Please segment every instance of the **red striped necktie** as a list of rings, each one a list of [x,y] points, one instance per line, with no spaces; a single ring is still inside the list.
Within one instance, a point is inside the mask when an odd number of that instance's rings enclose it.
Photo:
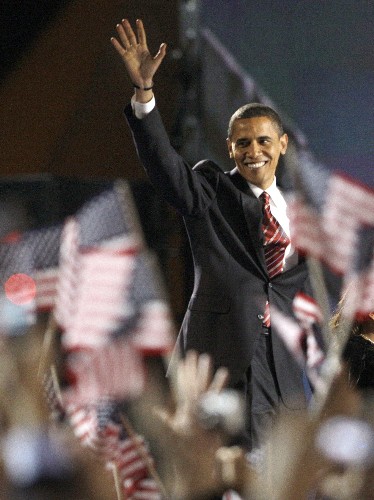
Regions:
[[[264,191],[260,196],[263,203],[263,212],[262,229],[264,236],[264,244],[265,262],[267,267],[268,275],[270,279],[282,272],[285,251],[290,242],[288,237],[276,219],[272,214],[270,210],[270,198],[268,193]],[[270,327],[270,315],[269,304],[267,300],[263,322],[266,327]]]

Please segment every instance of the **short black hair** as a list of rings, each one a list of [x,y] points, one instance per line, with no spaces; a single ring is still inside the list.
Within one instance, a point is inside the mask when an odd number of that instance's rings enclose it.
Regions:
[[[234,122],[239,119],[251,118],[258,117],[268,117],[273,123],[276,127],[278,131],[279,137],[283,135],[284,131],[282,122],[278,113],[268,106],[260,103],[253,102],[242,106],[231,116],[228,127],[228,138],[230,138],[232,134],[232,130]]]

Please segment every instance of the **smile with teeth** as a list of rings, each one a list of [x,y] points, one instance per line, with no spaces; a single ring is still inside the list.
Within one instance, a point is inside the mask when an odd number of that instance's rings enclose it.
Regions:
[[[267,162],[266,161],[262,161],[254,163],[250,161],[246,160],[248,161],[244,161],[244,163],[247,167],[255,169],[263,167]]]

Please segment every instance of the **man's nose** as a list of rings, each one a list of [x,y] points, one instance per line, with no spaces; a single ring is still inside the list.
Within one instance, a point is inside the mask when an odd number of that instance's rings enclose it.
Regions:
[[[261,149],[259,144],[255,141],[254,141],[250,143],[247,149],[247,153],[251,158],[255,158],[259,156],[261,153]]]

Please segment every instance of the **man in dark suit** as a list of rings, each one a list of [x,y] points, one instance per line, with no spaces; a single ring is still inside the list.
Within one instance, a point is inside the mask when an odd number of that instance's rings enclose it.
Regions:
[[[152,89],[154,76],[166,53],[166,45],[162,44],[156,56],[152,57],[148,51],[145,31],[141,21],[137,20],[137,36],[126,19],[116,26],[119,39],[113,38],[112,43],[124,62],[136,92],[125,112],[140,159],[151,181],[168,202],[183,215],[192,251],[194,266],[194,287],[177,343],[179,353],[183,356],[188,349],[210,353],[216,366],[226,366],[230,372],[232,386],[241,390],[246,394],[249,409],[248,424],[253,448],[259,446],[277,411],[295,412],[306,407],[302,372],[276,334],[272,334],[267,313],[274,306],[285,312],[291,313],[293,299],[297,291],[305,287],[307,278],[307,269],[288,240],[289,232],[284,187],[277,185],[275,175],[279,157],[286,153],[288,138],[275,111],[260,104],[249,104],[239,109],[230,120],[227,141],[229,154],[236,164],[231,172],[223,172],[213,161],[203,160],[192,168],[172,148],[157,109]],[[261,195],[265,189],[269,196],[270,209],[287,241],[280,270],[274,277],[270,273],[264,250],[264,208]]]

